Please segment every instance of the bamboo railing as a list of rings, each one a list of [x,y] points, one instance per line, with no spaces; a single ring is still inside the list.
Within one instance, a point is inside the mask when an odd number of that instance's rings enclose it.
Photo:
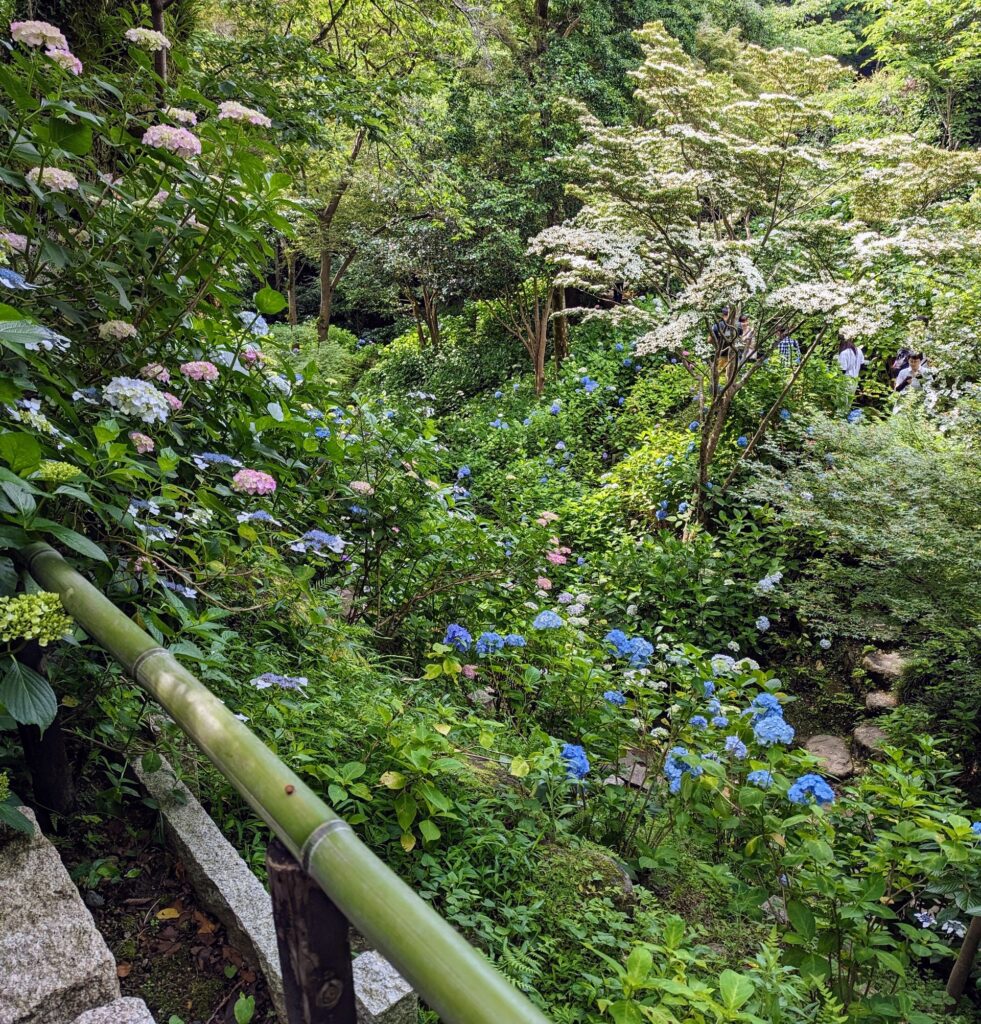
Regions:
[[[277,838],[345,918],[343,946],[347,948],[346,925],[349,921],[405,978],[446,1024],[549,1024],[548,1019],[521,994],[483,956],[360,841],[349,826],[184,667],[46,543],[32,543],[19,552],[23,565],[42,588],[60,595],[64,607],[85,632],[117,660],[127,672],[169,714],[268,825]],[[318,984],[318,992],[299,992],[290,1011],[290,1024],[355,1020],[348,1014],[335,1012],[338,1002],[353,1002],[353,995],[339,993],[348,982],[343,976],[339,979],[301,978],[300,987]],[[291,922],[276,921],[283,958],[282,932]]]

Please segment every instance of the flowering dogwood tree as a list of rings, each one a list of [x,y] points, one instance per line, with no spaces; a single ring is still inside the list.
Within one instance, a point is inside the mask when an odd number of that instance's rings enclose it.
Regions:
[[[900,315],[874,275],[867,273],[851,239],[869,226],[859,215],[881,227],[901,215],[922,215],[977,174],[976,155],[952,155],[904,137],[875,143],[884,158],[877,164],[881,188],[875,188],[854,144],[837,146],[827,100],[835,89],[847,83],[851,73],[832,58],[794,50],[765,50],[752,44],[727,49],[708,66],[689,56],[658,22],[638,32],[645,58],[635,75],[640,113],[635,125],[608,127],[581,109],[582,143],[565,160],[573,183],[569,191],[584,204],[576,217],[533,238],[530,250],[550,261],[557,284],[615,298],[603,308],[569,311],[631,323],[642,330],[638,354],[666,353],[680,360],[696,382],[701,404],[697,518],[702,520],[711,467],[734,397],[776,350],[781,330],[800,333],[808,344],[788,379],[788,389],[820,339],[836,331],[846,338],[865,338],[887,328]],[[903,177],[890,169],[911,162],[919,171],[918,210],[910,210],[912,192]],[[782,398],[782,394],[743,453],[748,456]]]

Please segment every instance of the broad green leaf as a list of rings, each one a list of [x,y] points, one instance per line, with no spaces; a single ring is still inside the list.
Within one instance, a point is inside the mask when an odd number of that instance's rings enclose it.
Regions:
[[[262,314],[267,315],[275,314],[281,312],[287,305],[287,300],[279,291],[267,286],[255,293],[255,303],[257,311]]]
[[[649,946],[641,945],[636,947],[631,951],[626,964],[626,973],[627,981],[635,988],[639,987],[645,983],[653,965],[653,955]]]
[[[425,819],[420,821],[418,827],[420,832],[425,840],[431,842],[438,840],[441,836],[441,832],[434,822],[430,819]]]
[[[57,711],[57,700],[54,692],[47,680],[32,669],[10,657],[6,671],[0,683],[0,702],[15,721],[21,724],[38,726],[42,732],[53,722]]]
[[[744,1005],[752,995],[754,991],[754,985],[750,979],[731,970],[727,969],[721,973],[719,982],[722,1001],[728,1010],[735,1011]]]
[[[37,467],[41,459],[42,449],[36,438],[28,434],[11,432],[0,434],[0,459],[7,463],[15,473],[29,472]]]
[[[806,939],[812,939],[816,933],[816,922],[813,914],[808,907],[797,901],[790,901],[787,905],[787,915],[795,930]]]
[[[44,518],[36,518],[31,525],[33,529],[43,531],[51,534],[64,544],[81,555],[102,562],[108,562],[108,558],[101,548],[86,537],[67,527]]]

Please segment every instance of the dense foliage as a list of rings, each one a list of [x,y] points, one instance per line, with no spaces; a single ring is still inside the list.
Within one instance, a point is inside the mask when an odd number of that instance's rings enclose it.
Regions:
[[[203,756],[152,715],[143,694],[24,572],[16,553],[34,539],[54,544],[176,656],[358,829],[358,833],[557,1022],[968,1021],[980,1006],[981,887],[978,371],[981,221],[978,26],[967,3],[557,2],[228,2],[70,6],[53,0],[15,11],[0,57],[0,289],[0,829],[25,827],[17,806],[29,801],[53,829],[104,822],[139,797],[129,768],[149,743],[168,755],[260,874],[266,831]],[[837,773],[803,741],[860,724],[873,679],[864,656],[878,646],[905,655],[897,702],[863,756]],[[72,773],[51,790],[31,756],[41,732],[71,758]],[[896,392],[885,362],[900,348],[927,354],[924,373]],[[849,341],[865,348],[860,376],[846,377],[836,357]],[[112,898],[112,856],[86,878]]]

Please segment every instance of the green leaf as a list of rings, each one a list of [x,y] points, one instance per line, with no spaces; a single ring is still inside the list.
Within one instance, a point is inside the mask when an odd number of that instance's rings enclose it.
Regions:
[[[15,473],[28,472],[36,468],[41,460],[42,450],[36,438],[28,434],[11,432],[0,435],[0,459],[7,463]]]
[[[797,901],[792,901],[787,904],[787,915],[795,930],[806,939],[813,939],[816,933],[816,922],[813,914],[808,907]]]
[[[416,817],[418,808],[416,801],[408,792],[402,791],[395,799],[395,809],[398,822],[404,832],[408,833],[412,824]]]
[[[727,969],[721,973],[719,982],[720,986],[720,991],[724,1005],[731,1011],[735,1011],[744,1005],[753,994],[754,986],[750,979],[731,970]]]
[[[441,837],[441,833],[439,829],[431,819],[425,819],[419,822],[418,828],[423,837],[426,841],[433,842],[437,840]]]
[[[879,949],[873,951],[876,959],[883,967],[901,977],[905,976],[906,972],[905,967],[896,955],[885,950]]]
[[[34,832],[34,825],[26,816],[19,811],[17,799],[12,796],[0,804],[0,823],[31,836]]]
[[[287,300],[280,292],[270,287],[266,286],[255,293],[255,303],[257,311],[262,314],[276,314],[283,310],[287,305]]]
[[[244,993],[240,993],[234,1005],[234,1015],[236,1024],[249,1024],[253,1019],[255,1011],[255,997],[250,995],[246,996]]]
[[[40,530],[51,534],[71,549],[84,556],[102,562],[108,562],[109,560],[105,553],[94,543],[86,537],[67,527],[44,518],[37,518],[31,524],[33,529]]]
[[[72,124],[60,119],[52,119],[48,124],[48,133],[50,141],[60,148],[77,156],[85,156],[91,151],[93,143],[93,134],[91,126],[87,124]]]
[[[12,595],[16,590],[18,582],[18,574],[12,560],[8,557],[0,557],[0,597],[4,597]]]
[[[153,750],[148,750],[141,759],[141,764],[143,771],[150,773],[154,773],[160,770],[162,766],[162,760],[159,754]]]
[[[38,726],[42,732],[52,723],[57,712],[57,701],[55,693],[46,679],[29,667],[11,658],[3,678],[0,682],[0,701],[14,720],[21,724]]]
[[[26,485],[16,481],[5,481],[0,484],[0,489],[17,511],[26,516],[35,510],[36,502]]]
[[[648,946],[643,945],[634,947],[627,960],[626,967],[626,977],[630,985],[635,988],[639,987],[645,983],[653,965],[653,955],[651,950]]]

